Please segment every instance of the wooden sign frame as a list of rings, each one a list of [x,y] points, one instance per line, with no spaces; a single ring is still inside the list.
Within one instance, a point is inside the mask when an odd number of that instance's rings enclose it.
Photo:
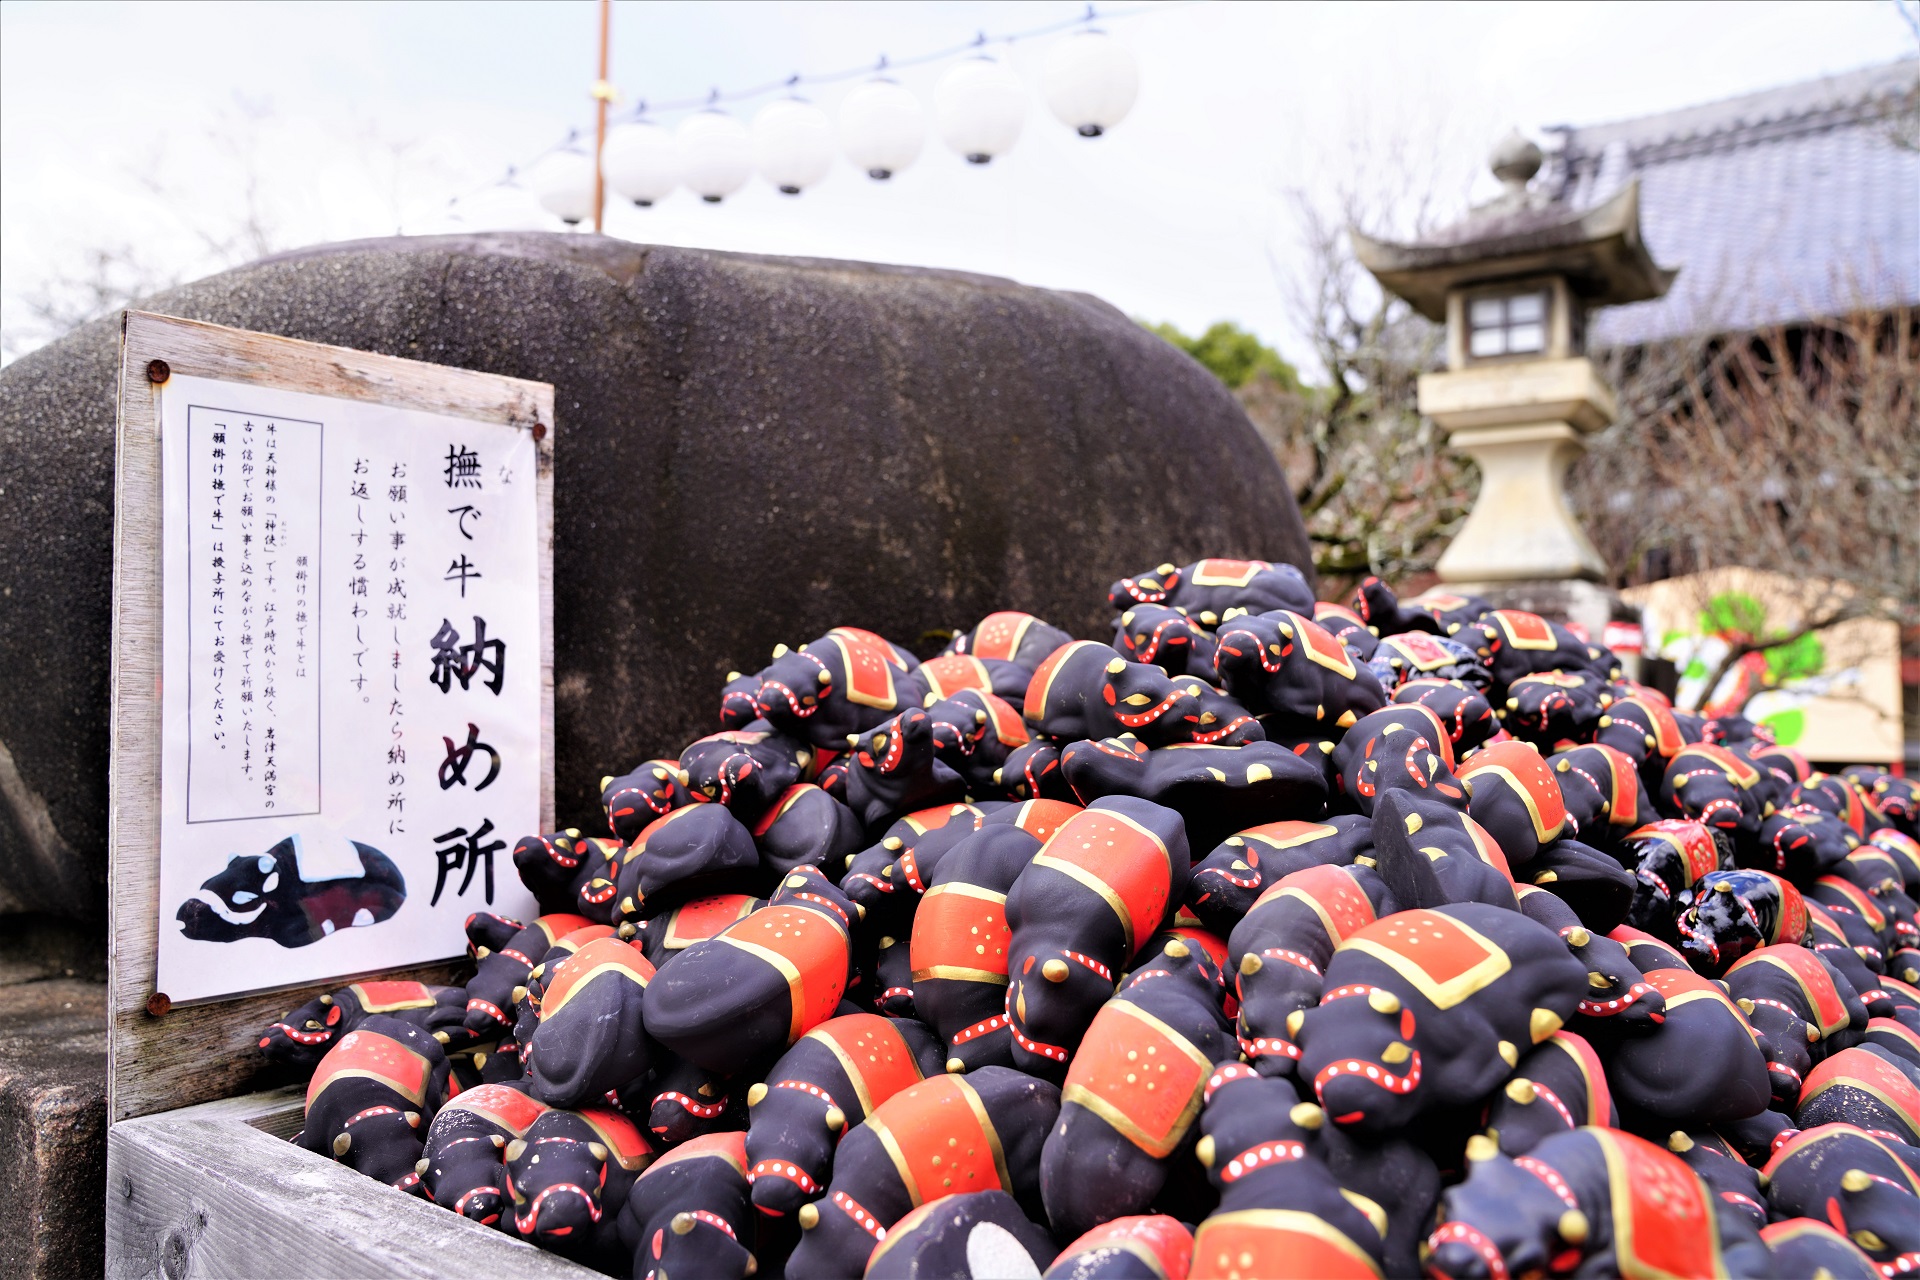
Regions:
[[[123,324],[116,444],[109,846],[108,1123],[232,1096],[258,1070],[258,1030],[284,1011],[362,975],[175,1009],[155,991],[159,900],[162,626],[162,495],[159,390],[177,373],[521,427],[535,437],[539,596],[543,624],[540,649],[540,829],[553,825],[553,520],[554,394],[551,385],[272,336],[151,313],[128,311]],[[382,977],[445,978],[451,965],[440,963]]]

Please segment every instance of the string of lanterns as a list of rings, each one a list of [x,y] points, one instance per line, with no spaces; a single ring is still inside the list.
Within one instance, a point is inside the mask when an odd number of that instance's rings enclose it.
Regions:
[[[919,160],[930,131],[971,164],[984,165],[1013,148],[1024,130],[1030,97],[1027,86],[1005,61],[990,55],[986,48],[1065,31],[1047,52],[1041,72],[1040,92],[1053,117],[1086,138],[1098,138],[1125,119],[1137,98],[1140,71],[1132,53],[1095,22],[1130,17],[1169,6],[1157,5],[1100,14],[1090,5],[1079,18],[989,40],[984,33],[970,44],[861,70],[806,76],[689,102],[640,104],[631,117],[608,131],[601,159],[608,191],[646,209],[684,187],[705,202],[718,204],[743,189],[757,174],[783,194],[795,197],[827,176],[840,156],[875,181],[887,181]],[[524,179],[542,208],[572,226],[593,216],[594,164],[575,134],[528,166]],[[957,58],[933,88],[931,111],[887,70]],[[800,87],[862,77],[867,77],[844,96],[834,116],[799,94]],[[744,123],[721,104],[763,97],[781,92]],[[655,117],[678,110],[690,111],[671,129]],[[519,171],[510,169],[503,182],[489,187],[518,185]]]

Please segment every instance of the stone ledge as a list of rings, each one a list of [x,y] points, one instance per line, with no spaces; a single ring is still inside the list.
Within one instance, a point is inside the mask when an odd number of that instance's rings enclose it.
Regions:
[[[103,983],[60,977],[0,987],[0,1154],[0,1274],[47,1280],[100,1276],[104,1270],[106,989]]]

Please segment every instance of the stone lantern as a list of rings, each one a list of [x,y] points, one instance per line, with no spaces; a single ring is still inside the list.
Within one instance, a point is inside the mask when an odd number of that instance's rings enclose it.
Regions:
[[[1615,398],[1585,353],[1586,316],[1593,308],[1659,298],[1677,273],[1656,265],[1640,236],[1638,180],[1591,209],[1573,208],[1527,186],[1543,162],[1539,148],[1514,132],[1496,148],[1490,163],[1504,190],[1456,225],[1415,243],[1388,243],[1352,230],[1357,257],[1386,289],[1447,329],[1447,369],[1420,377],[1418,408],[1448,433],[1451,444],[1476,459],[1483,480],[1475,507],[1436,567],[1443,581],[1519,605],[1528,584],[1591,582],[1604,576],[1602,561],[1567,507],[1563,488],[1567,467],[1585,451],[1584,436],[1605,426],[1616,414]],[[1538,611],[1578,615],[1568,597],[1601,593],[1562,587],[1559,606]]]

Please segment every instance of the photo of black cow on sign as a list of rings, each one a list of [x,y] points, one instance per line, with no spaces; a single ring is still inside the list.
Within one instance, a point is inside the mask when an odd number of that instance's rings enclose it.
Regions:
[[[353,859],[342,849],[329,866],[320,866],[299,835],[281,840],[261,856],[235,855],[224,871],[206,880],[195,895],[180,905],[176,915],[185,936],[195,941],[228,942],[251,937],[266,937],[287,948],[307,946],[342,929],[375,925],[392,917],[406,900],[406,883],[396,864],[382,852],[359,841],[348,841]]]

